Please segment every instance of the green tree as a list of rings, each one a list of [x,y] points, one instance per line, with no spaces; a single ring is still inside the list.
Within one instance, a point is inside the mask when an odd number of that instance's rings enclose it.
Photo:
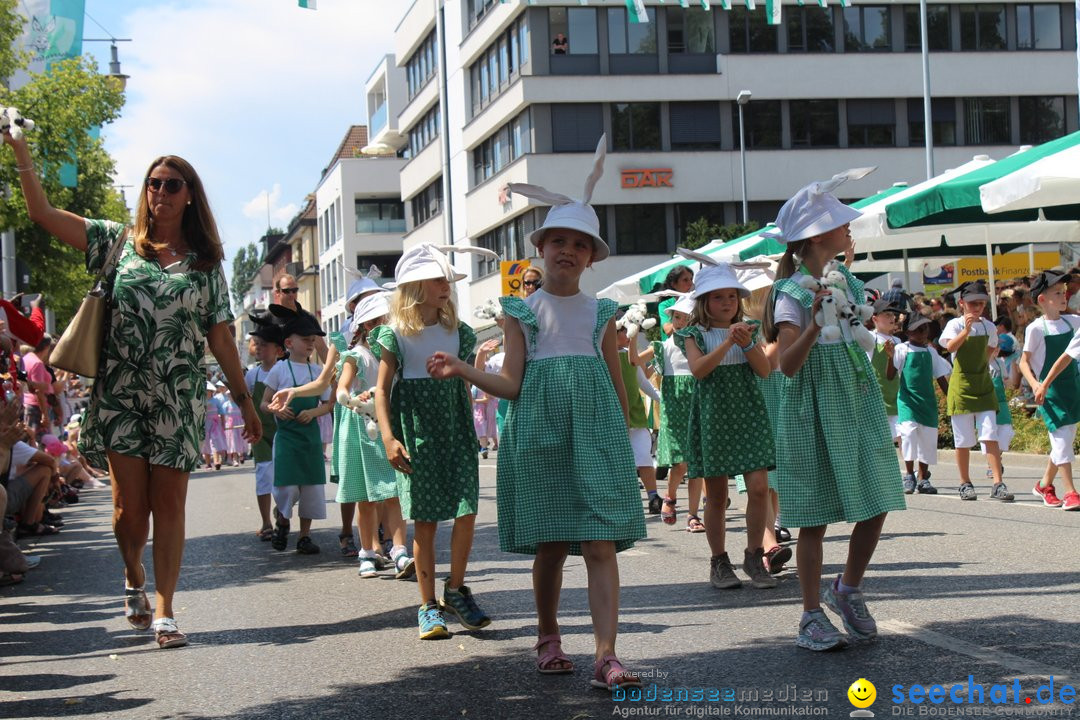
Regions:
[[[233,259],[231,290],[235,307],[243,308],[243,298],[251,287],[254,279],[262,265],[261,252],[255,242],[250,242],[246,247],[242,247],[236,254]]]
[[[696,249],[718,239],[728,241],[745,235],[758,229],[758,225],[755,221],[745,224],[736,223],[725,225],[714,224],[706,217],[701,217],[686,226],[684,246],[690,249]]]
[[[91,128],[102,126],[118,118],[124,95],[114,80],[100,74],[95,64],[85,57],[55,63],[48,74],[33,75],[27,84],[15,91],[2,91],[1,104],[15,107],[38,125],[26,134],[45,193],[53,205],[86,217],[101,218],[127,223],[130,215],[113,183],[115,165],[100,139],[91,134]],[[83,254],[59,242],[29,221],[12,152],[0,151],[0,182],[11,191],[0,199],[0,228],[13,228],[16,235],[16,254],[29,266],[32,291],[44,293],[56,316],[58,329],[66,326],[93,280],[86,272]],[[15,10],[17,0],[0,0],[0,48],[14,48],[24,20]],[[0,52],[0,71],[6,78],[25,63],[25,55],[7,49]],[[59,180],[59,167],[74,158],[78,168],[77,187],[63,188]]]

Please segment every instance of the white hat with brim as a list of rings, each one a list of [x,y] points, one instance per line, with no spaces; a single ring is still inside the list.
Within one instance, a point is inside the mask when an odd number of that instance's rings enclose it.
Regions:
[[[466,278],[466,274],[458,272],[453,266],[449,257],[448,252],[467,252],[500,259],[497,253],[483,248],[464,246],[438,246],[428,243],[421,243],[406,251],[396,265],[394,282],[385,284],[386,289],[393,289],[405,283],[443,278],[450,282],[456,282]]]
[[[839,201],[831,191],[847,180],[861,178],[876,168],[852,169],[834,176],[830,180],[814,182],[801,189],[783,205],[775,221],[775,227],[765,230],[763,235],[782,243],[798,242],[830,231],[843,226],[861,216],[862,212]]]
[[[539,248],[546,231],[556,228],[574,230],[585,234],[592,238],[594,246],[593,261],[599,261],[609,257],[610,249],[599,233],[600,227],[596,211],[589,205],[596,184],[603,174],[606,151],[606,134],[600,137],[594,155],[592,168],[585,180],[584,189],[581,199],[575,199],[549,190],[541,186],[521,183],[509,183],[504,189],[507,197],[514,193],[552,205],[542,226],[529,235],[530,243]]]
[[[732,267],[727,262],[715,265],[704,265],[695,277],[694,288],[691,295],[694,300],[701,298],[716,290],[727,289],[736,289],[740,297],[747,298],[752,293],[740,282]]]
[[[539,248],[546,232],[551,229],[568,229],[578,231],[592,238],[594,247],[593,261],[600,261],[606,259],[610,254],[610,249],[606,242],[600,237],[598,216],[592,206],[579,202],[574,202],[569,204],[555,205],[550,209],[542,226],[530,234],[529,239],[534,246]]]
[[[207,391],[212,393],[216,391],[215,385],[213,383],[207,382],[206,387]]]
[[[350,303],[367,293],[373,292],[377,292],[384,289],[373,280],[367,277],[363,277],[350,283],[346,297],[346,304]]]
[[[387,315],[390,311],[389,300],[391,293],[387,292],[379,292],[362,298],[356,307],[350,325],[350,332],[355,335],[364,323]]]
[[[691,292],[680,296],[678,300],[663,310],[670,318],[674,312],[679,312],[688,315],[692,314],[694,309],[694,298]]]

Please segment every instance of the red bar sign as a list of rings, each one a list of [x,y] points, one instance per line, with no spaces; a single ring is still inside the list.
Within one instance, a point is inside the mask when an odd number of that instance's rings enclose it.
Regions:
[[[655,168],[651,169],[630,169],[621,171],[621,189],[631,189],[647,187],[666,187],[673,188],[673,172],[671,168],[661,169]]]

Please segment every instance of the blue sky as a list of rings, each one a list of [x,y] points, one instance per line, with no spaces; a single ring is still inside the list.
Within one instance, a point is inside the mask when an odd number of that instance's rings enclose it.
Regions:
[[[349,125],[366,123],[363,84],[382,56],[392,51],[393,31],[409,5],[408,0],[319,0],[315,11],[298,8],[297,0],[185,0],[181,2],[138,0],[86,0],[85,38],[107,37],[94,18],[113,36],[134,40],[118,44],[123,73],[130,75],[122,117],[103,131],[107,148],[118,163],[118,184],[135,186],[126,190],[129,207],[134,207],[139,185],[150,161],[159,154],[177,154],[192,162],[206,186],[225,246],[228,272],[237,249],[261,237],[267,226],[267,197],[273,226],[284,227],[312,191]],[[109,43],[86,43],[83,52],[97,57],[102,72],[108,72]]]

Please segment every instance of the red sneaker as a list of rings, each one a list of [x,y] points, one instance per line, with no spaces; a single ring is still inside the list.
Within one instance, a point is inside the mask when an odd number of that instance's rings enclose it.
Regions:
[[[1066,494],[1062,505],[1061,506],[1063,510],[1072,511],[1080,510],[1080,494],[1074,491]]]
[[[1040,497],[1045,505],[1049,507],[1062,507],[1063,501],[1056,496],[1055,490],[1053,484],[1049,485],[1044,488],[1037,483],[1033,489],[1033,493],[1036,497]]]

